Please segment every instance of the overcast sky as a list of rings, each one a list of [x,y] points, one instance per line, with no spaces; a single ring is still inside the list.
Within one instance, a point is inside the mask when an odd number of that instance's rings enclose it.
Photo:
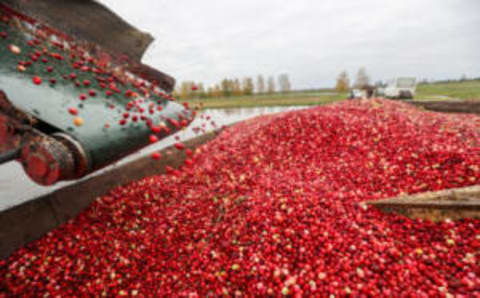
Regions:
[[[144,62],[175,77],[178,81],[191,80],[204,82],[208,86],[226,77],[265,76],[289,73],[293,88],[300,89],[334,86],[337,74],[345,68],[353,79],[359,67],[364,66],[374,81],[401,75],[432,79],[459,78],[463,74],[480,77],[480,0],[297,0],[293,1],[273,0],[175,0],[100,0],[128,21],[140,29],[151,33],[156,39],[144,57]]]

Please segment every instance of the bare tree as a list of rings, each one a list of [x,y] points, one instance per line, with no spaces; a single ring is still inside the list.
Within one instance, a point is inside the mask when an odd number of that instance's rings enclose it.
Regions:
[[[336,90],[340,92],[349,90],[350,81],[347,73],[345,70],[341,72],[337,78],[336,89]]]
[[[213,87],[208,87],[206,93],[207,98],[213,98],[214,96],[214,94]]]
[[[212,91],[213,91],[212,96],[216,98],[221,96],[222,94],[222,89],[220,85],[219,84],[215,84]]]
[[[228,79],[223,79],[221,82],[221,88],[223,95],[223,96],[228,97],[232,95],[233,89],[233,81]]]
[[[278,78],[279,87],[281,92],[285,93],[290,91],[291,87],[288,74],[281,74]]]
[[[184,81],[179,85],[177,90],[176,92],[179,96],[180,98],[184,100],[193,97],[192,86],[194,86],[195,85],[193,81]]]
[[[198,97],[202,98],[206,98],[207,97],[207,93],[203,84],[203,83],[199,82],[201,83],[198,83],[197,88],[198,86],[198,90],[196,92]]]
[[[244,78],[243,83],[243,94],[246,95],[252,95],[254,87],[253,80],[251,77],[246,77],[248,78]]]
[[[369,85],[370,79],[366,71],[365,67],[361,67],[363,68],[360,68],[357,74],[356,80],[354,86],[357,88],[361,88],[365,87]]]
[[[273,76],[271,76],[268,78],[267,85],[267,91],[270,95],[271,94],[275,92],[275,81]]]
[[[242,87],[239,79],[237,78],[236,77],[233,81],[233,95],[236,96],[241,96],[243,93]]]
[[[260,94],[265,92],[265,83],[264,79],[262,75],[258,75],[257,80],[257,93],[261,93]]]

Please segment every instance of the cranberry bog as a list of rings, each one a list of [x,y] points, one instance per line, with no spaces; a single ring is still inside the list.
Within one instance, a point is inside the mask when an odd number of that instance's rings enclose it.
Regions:
[[[166,166],[164,174],[149,177],[118,187],[99,197],[76,217],[18,250],[0,263],[0,291],[7,295],[98,296],[240,296],[364,296],[385,295],[464,297],[480,295],[480,220],[474,218],[446,219],[435,222],[428,219],[412,219],[396,212],[386,213],[366,203],[397,196],[473,186],[480,182],[480,117],[473,114],[444,114],[420,110],[409,104],[386,100],[353,100],[304,110],[257,117],[224,129],[214,138],[192,150],[178,145],[186,158],[179,167]]]

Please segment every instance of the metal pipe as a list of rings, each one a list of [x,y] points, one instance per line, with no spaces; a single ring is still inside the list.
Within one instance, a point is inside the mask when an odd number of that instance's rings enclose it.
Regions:
[[[20,150],[19,148],[12,150],[1,153],[0,154],[0,164],[1,164],[14,160],[19,156]]]

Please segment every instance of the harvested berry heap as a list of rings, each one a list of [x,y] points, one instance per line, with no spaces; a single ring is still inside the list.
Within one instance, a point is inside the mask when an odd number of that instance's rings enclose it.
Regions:
[[[405,104],[385,100],[355,101],[256,118],[226,129],[215,139],[197,150],[184,166],[165,175],[147,178],[114,190],[94,203],[77,218],[15,253],[0,266],[0,289],[12,294],[100,295],[175,295],[196,296],[229,295],[233,296],[274,295],[380,295],[409,294],[417,296],[443,296],[480,294],[480,220],[445,221],[438,223],[410,219],[394,214],[385,214],[364,205],[365,201],[398,195],[478,184],[480,180],[480,116],[448,115],[419,111]]]

